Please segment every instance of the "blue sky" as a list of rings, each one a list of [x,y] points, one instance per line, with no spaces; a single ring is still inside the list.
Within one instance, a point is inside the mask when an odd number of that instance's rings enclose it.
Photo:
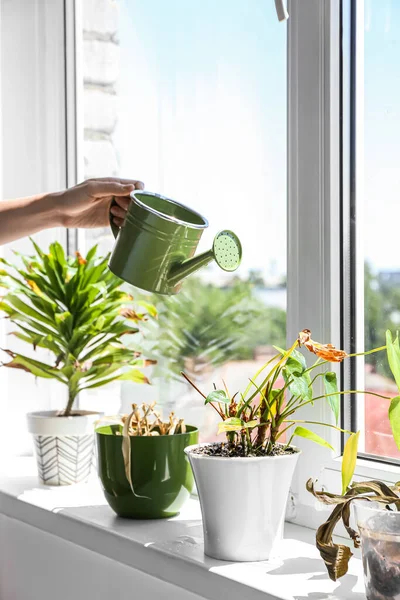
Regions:
[[[400,257],[398,237],[398,225],[400,221],[400,40],[400,0],[365,0],[365,13],[364,114],[365,167],[364,188],[364,242],[366,257],[376,269],[400,269]]]
[[[211,223],[202,241],[203,248],[210,246],[214,232],[222,228],[231,228],[241,236],[244,249],[243,268],[262,269],[267,276],[284,274],[286,265],[286,25],[278,22],[273,0],[136,0],[121,0],[121,73],[119,87],[119,118],[116,136],[122,175],[143,178],[148,189],[160,192],[198,209]],[[398,269],[400,264],[397,254],[397,224],[400,218],[400,11],[400,0],[365,0],[364,105],[364,189],[359,189],[360,215],[363,224],[365,256],[376,269]]]
[[[142,177],[148,189],[160,192],[198,209],[209,220],[210,228],[203,236],[202,247],[210,246],[214,233],[223,228],[231,228],[241,237],[244,249],[243,269],[258,268],[270,275],[286,272],[286,26],[278,22],[273,0],[204,0],[200,2],[184,0],[138,0],[121,2],[121,73],[119,89],[119,120],[116,138],[120,152],[121,174]]]

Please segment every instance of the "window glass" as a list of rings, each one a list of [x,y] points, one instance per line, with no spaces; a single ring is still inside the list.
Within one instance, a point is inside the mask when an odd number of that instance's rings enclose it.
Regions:
[[[178,372],[185,369],[204,392],[211,391],[213,382],[220,388],[224,379],[232,394],[246,385],[249,378],[273,351],[272,344],[285,345],[286,313],[286,27],[277,20],[274,3],[269,0],[204,0],[200,3],[193,0],[138,0],[134,2],[103,0],[83,3],[82,59],[84,111],[84,178],[111,175],[144,180],[147,190],[163,194],[195,209],[209,221],[209,227],[202,236],[198,251],[210,249],[215,233],[222,229],[232,229],[240,237],[243,247],[243,265],[233,274],[225,273],[214,264],[187,279],[180,293],[172,298],[151,297],[159,312],[157,324],[148,324],[148,333],[143,345],[150,354],[149,344],[160,362],[151,374],[152,387],[125,383],[122,387],[122,409],[127,411],[131,402],[154,399],[186,420],[202,427],[203,440],[214,439],[216,429],[213,410],[204,408],[204,401],[183,382]],[[87,232],[85,242],[87,248],[97,242],[104,253],[112,248],[113,238],[109,229]],[[99,394],[111,395],[98,389],[90,402],[98,402]],[[144,295],[137,289],[134,297]]]
[[[400,185],[400,61],[400,3],[389,0],[368,0],[365,4],[364,25],[364,88],[361,99],[360,109],[364,111],[364,150],[363,154],[364,168],[361,182],[363,187],[363,198],[358,198],[358,204],[362,203],[363,243],[365,260],[364,279],[365,348],[370,348],[385,345],[385,331],[389,328],[394,334],[400,325],[400,256],[398,243],[397,224],[400,217],[400,203],[398,199],[398,192]],[[360,406],[360,413],[365,425],[365,452],[380,456],[400,458],[400,454],[392,437],[388,416],[388,401],[366,394],[364,406]],[[366,389],[392,397],[399,394],[384,353],[367,356],[365,363]]]

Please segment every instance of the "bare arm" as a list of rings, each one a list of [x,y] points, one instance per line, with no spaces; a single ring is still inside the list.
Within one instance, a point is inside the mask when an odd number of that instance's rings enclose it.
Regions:
[[[109,222],[109,212],[112,199],[115,198],[118,205],[112,209],[115,225],[122,226],[130,200],[129,193],[135,189],[144,189],[143,183],[136,180],[127,180],[111,178],[103,178],[86,181],[66,191],[4,201],[0,201],[0,245],[7,243],[42,230],[57,227],[80,227],[84,228],[105,227]]]

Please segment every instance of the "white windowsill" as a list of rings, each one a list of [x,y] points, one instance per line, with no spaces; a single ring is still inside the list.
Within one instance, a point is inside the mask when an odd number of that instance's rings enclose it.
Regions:
[[[179,516],[172,519],[156,521],[135,521],[118,519],[107,505],[96,477],[87,485],[54,488],[38,485],[33,458],[19,458],[7,465],[0,476],[0,513],[143,572],[211,600],[219,600],[223,597],[251,600],[301,600],[308,597],[333,600],[360,600],[365,599],[361,561],[354,556],[350,563],[349,574],[339,582],[330,581],[314,544],[315,533],[310,529],[288,523],[278,557],[271,561],[258,563],[226,563],[205,557],[203,553],[201,518],[198,500],[190,499]]]

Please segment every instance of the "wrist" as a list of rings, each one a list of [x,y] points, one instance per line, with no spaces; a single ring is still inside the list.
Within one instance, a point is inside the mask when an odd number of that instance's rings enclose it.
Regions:
[[[44,194],[37,201],[40,205],[40,213],[43,219],[43,223],[42,225],[43,229],[47,229],[57,227],[64,227],[64,216],[62,212],[62,207],[63,205],[62,200],[63,192],[54,193]]]

